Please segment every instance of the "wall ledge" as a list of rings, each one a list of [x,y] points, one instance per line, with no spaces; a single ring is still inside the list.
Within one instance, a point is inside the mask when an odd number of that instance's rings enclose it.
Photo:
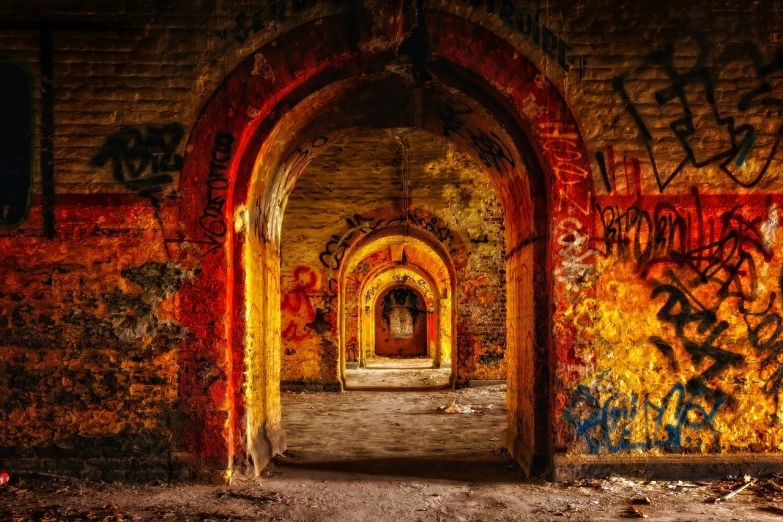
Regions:
[[[688,454],[654,455],[632,455],[572,456],[556,455],[554,458],[552,479],[557,482],[566,482],[589,478],[604,478],[610,475],[649,480],[677,480],[722,479],[729,475],[738,476],[748,475],[756,476],[774,472],[783,472],[783,453],[735,453],[727,454],[692,455]]]

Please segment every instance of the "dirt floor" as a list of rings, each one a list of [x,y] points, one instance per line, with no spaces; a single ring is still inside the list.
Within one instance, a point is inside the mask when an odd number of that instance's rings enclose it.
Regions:
[[[451,373],[450,365],[445,365],[441,368],[433,368],[433,359],[429,358],[396,359],[391,358],[375,357],[366,361],[366,368],[354,369],[347,369],[345,373],[346,385],[348,389],[426,388],[431,387],[436,388],[448,385]]]
[[[12,476],[12,482],[0,488],[0,521],[214,521],[481,521],[539,520],[544,521],[607,521],[646,517],[658,521],[783,521],[783,477],[739,478],[716,482],[640,482],[617,478],[561,484],[525,480],[498,449],[505,412],[502,386],[437,392],[350,392],[342,394],[283,394],[285,425],[289,434],[289,451],[275,460],[262,477],[226,486],[183,484],[138,485],[89,483],[75,479],[51,477],[23,478]],[[447,414],[436,410],[455,403],[483,413]],[[724,497],[745,486],[744,490],[729,499]]]

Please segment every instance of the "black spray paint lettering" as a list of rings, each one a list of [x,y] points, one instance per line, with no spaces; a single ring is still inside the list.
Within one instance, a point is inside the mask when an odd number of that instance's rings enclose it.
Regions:
[[[529,36],[533,44],[550,57],[556,59],[559,66],[566,72],[570,71],[573,65],[578,65],[580,79],[584,76],[587,64],[586,58],[575,58],[569,54],[572,47],[553,31],[541,23],[541,13],[532,13],[523,7],[518,7],[510,0],[461,0],[473,7],[485,6],[487,12],[493,14],[497,13],[501,21],[513,28],[523,35]]]
[[[212,246],[205,254],[209,254],[222,246],[228,230],[228,224],[225,217],[225,205],[229,187],[229,179],[226,173],[231,159],[232,147],[235,139],[230,133],[219,133],[216,137],[214,142],[207,180],[206,203],[203,211],[199,219],[199,226],[204,231],[206,240]]]
[[[428,219],[412,210],[408,214],[408,221],[432,234],[434,236],[446,247],[450,247],[454,240],[454,236],[449,227],[440,221],[437,217],[433,216]]]
[[[770,262],[773,252],[763,231],[763,215],[750,219],[740,214],[738,205],[709,222],[704,219],[698,193],[694,190],[696,214],[695,220],[689,213],[682,214],[671,204],[660,202],[652,213],[636,205],[624,211],[614,207],[598,208],[608,255],[633,258],[642,277],[646,278],[653,265],[666,265],[663,275],[667,281],[656,281],[650,297],[656,299],[665,298],[656,317],[663,323],[672,327],[682,349],[699,372],[690,382],[701,383],[720,377],[727,369],[742,367],[746,361],[744,356],[721,347],[721,336],[729,329],[729,322],[720,319],[718,312],[726,299],[735,299],[737,310],[747,325],[749,344],[755,348],[760,361],[759,370],[765,393],[776,397],[783,382],[783,350],[781,317],[773,308],[777,300],[774,292],[761,299],[756,262]],[[648,340],[669,362],[672,370],[679,371],[678,352],[672,344],[658,336],[651,336]]]
[[[722,172],[738,185],[748,188],[757,185],[765,175],[779,145],[783,129],[783,98],[770,95],[776,88],[783,66],[783,53],[778,52],[771,61],[766,62],[755,44],[749,42],[722,47],[719,55],[705,39],[698,35],[694,39],[700,48],[696,63],[691,69],[684,70],[676,64],[677,47],[670,45],[649,55],[638,67],[614,79],[612,85],[623,101],[645,145],[658,186],[661,192],[686,169],[698,169],[717,164]],[[722,72],[746,68],[753,71],[755,76],[747,79],[754,84],[746,89],[737,89],[734,79],[723,81]],[[663,88],[655,90],[640,90],[629,88],[629,84],[649,81],[654,76],[664,77],[668,83]],[[757,132],[755,121],[775,118],[774,132]],[[680,149],[676,155],[668,148],[659,154],[657,148],[671,139],[672,135],[679,141]],[[658,122],[661,112],[674,115],[667,126]],[[662,158],[674,158],[669,165],[664,167]]]
[[[783,389],[783,320],[779,311],[764,316],[764,313],[745,313],[744,318],[748,331],[748,338],[760,359],[760,376],[764,384],[763,391],[779,400],[778,390]],[[782,268],[779,283],[780,305],[783,310],[783,270]],[[758,317],[764,317],[759,322]],[[775,293],[770,296],[774,299]]]
[[[757,255],[767,262],[772,258],[772,251],[761,228],[763,216],[748,219],[742,216],[739,205],[720,215],[717,220],[708,221],[704,218],[700,194],[693,188],[695,215],[680,212],[677,206],[668,202],[658,203],[652,212],[637,205],[622,209],[618,206],[596,206],[603,231],[605,250],[604,254],[626,259],[630,256],[636,261],[638,270],[644,279],[652,265],[663,264],[691,268],[700,281],[715,280],[715,276],[725,274],[720,295],[726,297],[727,287],[733,283],[742,284],[736,278],[742,272],[742,264],[754,263],[751,254]],[[755,266],[751,266],[749,274],[755,275]],[[755,278],[751,277],[750,283],[755,288]]]
[[[367,234],[381,227],[383,221],[365,217],[357,214],[350,218],[346,218],[346,222],[348,226],[348,230],[341,235],[333,235],[326,245],[324,250],[318,255],[321,262],[328,270],[328,274],[326,279],[330,296],[334,298],[337,294],[337,280],[335,276],[336,271],[340,268],[343,257],[351,245],[350,241],[358,234]],[[403,220],[400,217],[400,224]]]
[[[488,133],[481,129],[472,128],[465,123],[462,116],[474,112],[468,107],[456,107],[446,102],[439,114],[443,127],[444,137],[458,136],[464,140],[468,146],[475,151],[480,161],[488,168],[492,168],[500,174],[505,174],[507,167],[512,169],[516,166],[509,148],[493,130]]]
[[[691,220],[689,215],[683,216],[675,206],[667,202],[662,202],[657,204],[652,212],[638,206],[623,208],[612,206],[603,207],[599,204],[596,205],[602,229],[606,255],[612,255],[622,259],[633,258],[644,278],[648,264],[667,259],[682,261],[691,249]]]
[[[167,173],[180,171],[183,164],[183,157],[175,152],[184,134],[183,126],[175,123],[160,126],[148,125],[145,134],[135,127],[121,127],[119,131],[111,135],[90,162],[93,166],[102,167],[111,161],[115,180],[132,190],[138,191],[141,196],[152,196],[161,191],[163,186],[172,183],[173,177]]]
[[[230,28],[224,28],[216,32],[216,37],[226,41],[232,34],[235,41],[242,43],[246,41],[250,36],[267,28],[274,23],[287,21],[289,15],[320,4],[330,3],[338,7],[342,5],[343,0],[267,0],[265,7],[251,12],[241,11],[234,17],[233,24]]]
[[[674,326],[676,335],[695,366],[699,366],[707,359],[712,360],[712,364],[703,369],[693,382],[704,382],[718,377],[728,368],[742,366],[746,360],[743,356],[724,349],[718,346],[719,338],[729,327],[727,321],[719,321],[716,312],[709,309],[695,298],[691,293],[681,287],[682,283],[671,275],[674,284],[662,284],[653,289],[650,299],[656,299],[660,294],[668,297],[656,316],[660,321]],[[674,358],[674,350],[666,341],[654,335],[648,339],[665,356],[671,359],[674,369],[678,367]],[[696,333],[703,337],[697,340],[692,333],[686,333],[686,327],[693,324]]]

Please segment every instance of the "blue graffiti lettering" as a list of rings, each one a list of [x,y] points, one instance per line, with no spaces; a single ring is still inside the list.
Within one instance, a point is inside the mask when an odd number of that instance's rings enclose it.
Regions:
[[[636,449],[643,450],[660,449],[666,452],[720,452],[720,437],[713,424],[716,414],[727,398],[724,394],[710,390],[699,384],[688,390],[682,383],[676,383],[657,405],[648,393],[634,394],[613,393],[602,402],[586,386],[579,386],[572,395],[563,414],[566,421],[574,426],[577,438],[584,440],[591,454],[627,452]]]

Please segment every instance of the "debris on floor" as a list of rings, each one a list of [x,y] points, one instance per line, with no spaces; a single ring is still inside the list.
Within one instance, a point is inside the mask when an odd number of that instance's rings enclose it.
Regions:
[[[707,503],[713,503],[724,502],[746,492],[751,493],[756,497],[769,502],[783,502],[783,473],[771,473],[756,477],[752,477],[748,475],[741,477],[729,477],[725,480],[716,482],[712,484],[713,496],[707,499]],[[780,513],[783,514],[783,508]]]
[[[735,486],[728,492],[722,495],[715,497],[708,498],[706,502],[713,503],[724,502],[731,499],[740,493],[751,487],[756,484],[756,479],[752,479],[751,477],[746,475],[743,479],[744,483]]]
[[[648,518],[648,516],[638,508],[633,506],[629,506],[622,512],[621,516],[624,518]]]
[[[437,408],[437,411],[441,413],[456,414],[476,414],[483,415],[484,411],[480,409],[474,408],[470,405],[460,405],[455,401],[449,406],[441,406]]]

